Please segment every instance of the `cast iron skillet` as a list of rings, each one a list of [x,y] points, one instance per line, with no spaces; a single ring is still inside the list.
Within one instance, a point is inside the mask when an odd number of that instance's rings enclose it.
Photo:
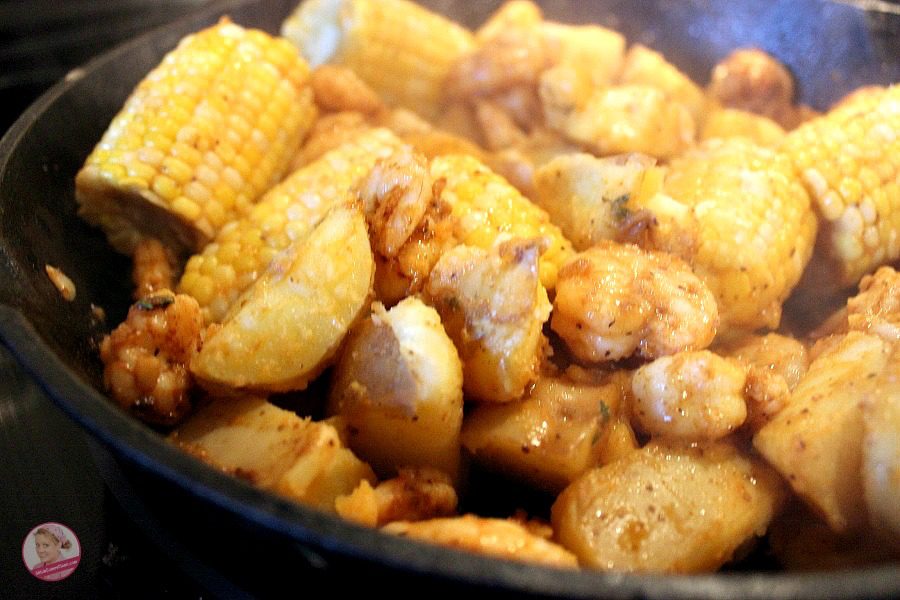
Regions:
[[[214,550],[228,583],[212,584],[225,596],[242,589],[265,595],[282,588],[304,591],[315,575],[338,587],[349,579],[390,585],[389,591],[414,588],[480,589],[538,596],[631,598],[636,597],[704,597],[727,598],[778,597],[888,597],[900,595],[900,567],[891,565],[839,573],[785,574],[758,571],[684,577],[640,576],[586,572],[571,573],[483,558],[387,536],[293,504],[213,470],[166,443],[159,434],[116,408],[103,394],[95,344],[107,326],[120,322],[126,312],[130,290],[128,261],[110,250],[102,236],[74,215],[73,176],[135,85],[183,35],[209,24],[226,12],[237,22],[275,32],[294,1],[231,1],[218,2],[189,18],[135,39],[73,72],[33,104],[0,142],[0,336],[59,406],[98,440],[98,460],[113,490],[127,487],[131,498],[140,498],[144,509],[135,518],[146,527],[166,526]],[[802,101],[822,109],[859,84],[900,82],[900,11],[896,5],[874,2],[862,7],[811,0],[706,0],[625,2],[614,0],[587,2],[557,0],[544,3],[547,16],[569,22],[601,22],[623,31],[630,39],[656,47],[698,81],[706,81],[710,67],[735,46],[759,45],[784,61],[797,76]],[[473,26],[481,22],[498,3],[438,1],[431,4]],[[45,263],[60,267],[78,286],[75,302],[64,302],[44,274]],[[92,317],[92,304],[105,308],[107,325]]]

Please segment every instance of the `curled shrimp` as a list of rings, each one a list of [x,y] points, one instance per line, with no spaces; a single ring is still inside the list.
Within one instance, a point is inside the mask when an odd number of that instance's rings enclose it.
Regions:
[[[737,362],[705,350],[694,352],[684,352],[660,358],[636,370],[632,378],[633,414],[641,428],[652,435],[691,441],[713,440],[726,436],[742,425],[747,415],[747,409],[743,394],[746,377],[745,371]]]
[[[370,87],[351,69],[344,67],[326,64],[318,67],[312,71],[310,82],[318,105],[327,111],[356,111],[366,115],[376,115],[386,110],[385,104],[376,92]]]
[[[654,358],[686,350],[697,350],[707,347],[715,337],[718,320],[717,304],[710,290],[681,259],[665,253],[647,251],[632,245],[602,241],[595,246],[572,257],[560,270],[550,325],[579,360],[599,362],[621,359],[636,353],[645,358]]]
[[[397,255],[401,247],[410,237],[421,222],[432,199],[432,182],[426,157],[405,148],[376,163],[369,176],[360,183],[359,193],[369,225],[374,250],[385,257],[391,258]]]
[[[807,370],[809,361],[807,350],[803,343],[795,339],[774,333],[763,336],[748,334],[732,340],[716,349],[724,356],[733,358],[747,369],[747,377],[745,387],[745,398],[747,405],[747,422],[751,430],[757,431],[774,417],[789,402],[791,393]]]
[[[133,410],[146,421],[170,426],[181,420],[190,408],[190,392],[193,382],[187,366],[199,346],[203,322],[199,305],[192,297],[163,289],[141,299],[132,306],[125,321],[102,340],[99,353],[104,366],[104,381],[113,398],[124,408]]]
[[[405,522],[395,522],[384,527],[383,531],[393,534],[510,560],[572,568],[577,566],[577,558],[566,549],[530,531],[527,527],[516,521],[491,518],[484,518],[469,514],[463,516],[428,520],[413,523]]]
[[[488,250],[462,245],[446,252],[435,265],[423,291],[428,302],[436,308],[449,335],[456,345],[463,363],[464,390],[474,398],[485,401],[505,402],[519,398],[536,379],[544,349],[543,324],[549,316],[550,305],[546,292],[539,281],[538,260],[542,247],[540,240],[512,238]]]
[[[536,85],[541,73],[552,64],[553,59],[544,39],[533,27],[514,26],[503,30],[484,42],[479,49],[457,61],[451,69],[446,81],[447,91],[451,97],[462,99],[487,96],[522,84],[530,86]]]
[[[441,471],[431,468],[400,468],[397,477],[381,482],[374,489],[367,480],[362,480],[359,485],[351,494],[337,498],[336,509],[341,516],[368,526],[382,526],[393,521],[417,521],[433,518],[455,515],[458,499],[451,478]]]

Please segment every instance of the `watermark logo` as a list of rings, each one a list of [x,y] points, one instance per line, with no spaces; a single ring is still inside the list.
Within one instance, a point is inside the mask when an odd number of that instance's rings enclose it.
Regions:
[[[22,550],[23,561],[31,574],[37,578],[46,581],[58,581],[69,577],[75,570],[80,562],[81,554],[81,548],[78,538],[70,528],[62,524],[54,522],[48,522],[36,526],[28,533],[23,541]]]

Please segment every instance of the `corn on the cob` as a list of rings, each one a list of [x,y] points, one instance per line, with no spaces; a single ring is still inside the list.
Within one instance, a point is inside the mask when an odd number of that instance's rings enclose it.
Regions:
[[[848,100],[824,116],[810,121],[789,134],[784,147],[813,199],[822,223],[819,245],[824,260],[830,261],[831,285],[849,286],[855,284],[863,274],[900,257],[900,84],[881,91],[862,94]]]
[[[555,287],[559,267],[573,252],[572,245],[562,234],[558,227],[551,223],[546,212],[523,196],[517,189],[473,157],[462,155],[446,155],[433,158],[430,169],[433,181],[444,180],[445,184],[440,198],[450,204],[454,221],[453,234],[460,243],[487,249],[491,247],[499,237],[542,238],[547,245],[539,261],[539,270],[541,282],[547,290]]]
[[[777,148],[783,141],[786,135],[785,130],[777,123],[767,117],[738,109],[724,108],[710,112],[700,133],[700,141],[715,138],[745,137],[764,147]]]
[[[673,162],[663,185],[663,193],[629,204],[627,208],[645,208],[657,218],[651,228],[652,246],[675,253],[685,259],[712,290],[718,302],[722,329],[733,328],[748,330],[764,327],[778,327],[782,304],[797,282],[813,251],[817,224],[808,196],[793,171],[787,157],[740,138],[710,140]]]
[[[282,34],[298,46],[314,67],[329,61],[349,67],[391,104],[407,106],[428,117],[433,117],[440,107],[443,94],[443,83],[450,68],[457,59],[475,46],[473,34],[459,25],[408,0],[311,0],[303,3],[282,25]]]
[[[157,237],[179,254],[195,253],[227,222],[246,212],[264,191],[280,179],[315,115],[308,67],[292,45],[262,32],[243,28],[224,19],[217,25],[187,37],[138,85],[76,177],[76,196],[81,217],[103,228],[114,248],[130,254],[143,236]]]
[[[402,143],[386,129],[373,129],[327,153],[317,160],[295,172],[267,193],[246,216],[225,226],[204,250],[189,259],[179,285],[179,291],[197,298],[207,322],[218,322],[241,293],[250,286],[265,269],[274,256],[308,231],[325,216],[331,206],[347,197],[358,179],[368,173],[377,160],[391,154]]]

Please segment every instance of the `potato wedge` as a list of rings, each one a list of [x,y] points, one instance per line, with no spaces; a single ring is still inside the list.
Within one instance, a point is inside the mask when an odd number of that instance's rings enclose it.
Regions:
[[[372,293],[374,262],[363,215],[356,207],[340,206],[332,210],[312,232],[273,260],[267,271],[235,304],[220,327],[210,331],[191,363],[191,371],[205,387],[268,391],[284,391],[302,389],[327,366],[351,326],[368,303]]]
[[[863,406],[864,431],[862,453],[862,476],[864,495],[870,523],[874,531],[900,553],[900,347],[895,343],[893,351],[875,385],[875,389]]]
[[[576,555],[582,565],[609,570],[672,573],[690,573],[714,570],[730,559],[735,550],[754,535],[762,535],[783,498],[783,488],[778,477],[762,463],[750,460],[730,445],[721,442],[693,445],[666,445],[651,441],[647,446],[603,467],[589,471],[564,490],[552,507],[552,520],[557,540]]]
[[[462,420],[462,368],[456,349],[442,327],[437,312],[412,296],[386,312],[380,304],[375,304],[374,313],[355,328],[336,367],[328,404],[328,414],[339,415],[347,422],[349,446],[384,476],[394,475],[400,467],[427,465],[457,477],[460,451],[459,436]]]
[[[473,454],[476,460],[490,468],[516,476],[549,491],[558,492],[585,471],[598,463],[600,444],[606,434],[606,428],[619,411],[623,391],[618,382],[599,384],[574,383],[563,377],[542,377],[536,382],[528,395],[520,401],[503,404],[481,404],[466,416],[461,437],[463,446]]]
[[[810,503],[836,532],[845,532],[865,524],[865,509],[860,472],[864,431],[863,414],[860,407],[872,390],[874,382],[886,363],[889,349],[879,337],[858,332],[850,332],[825,349],[810,365],[806,374],[794,391],[790,403],[754,436],[754,446],[789,482],[796,493]]]
[[[264,489],[270,490],[297,501],[326,511],[335,512],[335,498],[349,493],[363,481],[374,482],[376,478],[370,467],[341,445],[337,431],[329,425],[301,418],[294,413],[277,407],[258,397],[243,397],[216,401],[202,408],[172,434],[169,439],[188,452],[208,463]]]

